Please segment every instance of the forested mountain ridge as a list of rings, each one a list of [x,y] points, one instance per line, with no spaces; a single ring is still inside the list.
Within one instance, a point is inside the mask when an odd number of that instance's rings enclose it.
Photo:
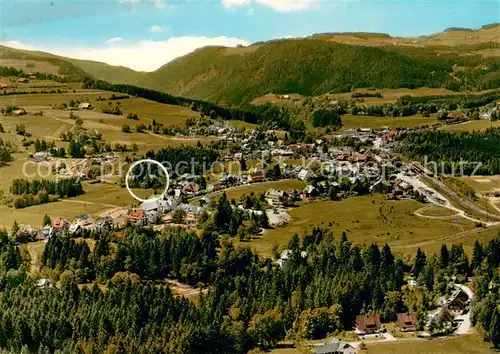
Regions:
[[[405,38],[373,33],[326,33],[304,38],[274,40],[237,48],[215,47],[204,47],[168,63],[154,72],[145,73],[97,62],[65,58],[47,53],[18,50],[0,46],[1,65],[5,66],[15,60],[14,64],[21,66],[23,62],[50,62],[52,74],[69,75],[80,79],[87,76],[117,84],[130,84],[163,91],[176,95],[231,105],[240,105],[268,93],[296,93],[311,96],[332,92],[346,92],[356,88],[397,88],[444,87],[454,90],[480,90],[500,87],[499,39],[499,25],[489,25],[479,30],[453,29],[431,36]]]

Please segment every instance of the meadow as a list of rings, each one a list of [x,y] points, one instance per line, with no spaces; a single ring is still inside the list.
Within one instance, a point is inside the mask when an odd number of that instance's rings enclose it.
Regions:
[[[479,354],[485,354],[496,353],[489,344],[484,342],[477,332],[464,336],[436,338],[431,340],[414,338],[402,339],[395,341],[364,341],[366,349],[357,349],[357,354],[454,354],[458,353]],[[319,341],[307,341],[301,344],[301,349],[292,347],[294,345],[283,345],[270,351],[270,354],[307,354],[312,353],[311,347],[312,343],[323,343],[327,340]],[[352,340],[347,341],[352,343]]]
[[[292,218],[291,222],[285,226],[265,231],[263,235],[249,242],[240,243],[266,256],[272,256],[274,246],[285,246],[293,233],[302,234],[313,227],[322,227],[331,229],[338,238],[345,231],[349,240],[357,244],[365,244],[376,243],[382,245],[387,242],[390,246],[399,247],[399,252],[407,254],[412,244],[428,241],[474,229],[473,223],[459,217],[441,220],[424,218],[414,215],[415,211],[423,207],[421,203],[412,200],[394,201],[386,200],[380,195],[347,198],[340,201],[324,201],[304,202],[288,211]]]
[[[466,335],[467,336],[439,338],[431,340],[423,340],[413,341],[411,340],[395,342],[375,342],[366,344],[366,350],[360,350],[359,353],[372,354],[452,354],[457,353],[482,354],[495,353],[488,343],[486,343],[476,334]]]
[[[0,228],[4,228],[10,230],[15,220],[19,224],[26,224],[36,226],[41,225],[44,215],[48,215],[53,218],[58,217],[71,221],[76,217],[82,214],[88,214],[96,218],[105,208],[103,205],[90,203],[77,203],[70,201],[58,201],[56,202],[33,206],[27,208],[19,209],[10,208],[6,206],[0,206]]]
[[[483,176],[465,177],[459,178],[464,182],[474,189],[476,193],[481,193],[479,194],[498,191],[500,192],[500,175],[494,175],[492,176]]]
[[[353,128],[362,128],[379,129],[385,127],[389,127],[394,129],[399,127],[414,128],[426,125],[430,126],[438,122],[436,117],[411,116],[407,117],[377,117],[373,116],[351,115],[347,114],[342,116],[342,130],[345,130]]]
[[[451,125],[446,125],[439,129],[454,132],[466,132],[479,131],[483,131],[489,128],[496,128],[500,127],[500,121],[478,120],[474,120],[463,123]]]

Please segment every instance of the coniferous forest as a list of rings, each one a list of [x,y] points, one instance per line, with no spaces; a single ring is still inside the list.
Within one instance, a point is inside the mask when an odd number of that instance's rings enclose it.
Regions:
[[[378,311],[383,321],[394,321],[398,312],[409,311],[420,315],[432,307],[433,299],[449,291],[449,279],[454,276],[457,282],[474,275],[477,280],[477,300],[473,305],[473,320],[485,329],[485,339],[499,346],[500,310],[491,305],[500,302],[498,291],[490,285],[499,283],[500,239],[495,239],[486,244],[475,243],[472,259],[468,259],[461,245],[443,246],[438,255],[427,255],[419,249],[409,262],[395,256],[389,246],[366,245],[361,247],[351,244],[344,234],[336,237],[325,229],[314,229],[301,237],[294,235],[287,247],[291,255],[282,268],[268,259],[261,259],[247,248],[238,249],[206,228],[201,236],[182,229],[171,229],[161,235],[146,229],[130,229],[122,238],[116,239],[107,234],[91,234],[96,242],[92,252],[85,241],[76,241],[65,235],[51,237],[41,258],[44,266],[61,273],[58,286],[40,288],[27,273],[27,264],[23,261],[18,247],[10,243],[5,232],[0,238],[0,347],[18,352],[24,349],[37,353],[245,353],[252,348],[270,349],[283,339],[322,339],[328,334],[352,329],[356,314]],[[173,294],[163,281],[167,278],[184,282],[200,289],[200,298],[196,303]],[[419,289],[408,289],[404,277],[413,274],[419,285]]]
[[[500,173],[500,129],[490,128],[483,132],[479,131],[475,131],[468,133],[459,133],[439,131],[412,132],[402,134],[398,151],[412,158],[427,163],[432,161],[438,164],[441,173],[460,173],[458,162],[462,161],[463,173],[469,175],[473,173],[476,175],[492,175]]]

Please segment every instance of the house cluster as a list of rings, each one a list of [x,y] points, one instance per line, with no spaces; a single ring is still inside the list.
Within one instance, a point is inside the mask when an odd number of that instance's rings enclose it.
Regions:
[[[56,218],[52,220],[51,224],[45,226],[40,229],[36,228],[40,231],[33,237],[42,240],[47,239],[63,232],[67,232],[72,235],[77,235],[83,232],[111,230],[113,226],[112,224],[112,220],[106,217],[95,220],[90,216],[86,214],[82,214],[74,219],[72,223],[62,218]]]
[[[190,126],[187,131],[188,135],[195,136],[217,136],[221,139],[224,139],[228,141],[234,141],[234,137],[236,130],[230,123],[226,122],[217,121],[210,124],[209,121],[203,121],[202,119],[201,123]],[[181,135],[180,132],[176,134]]]
[[[52,156],[50,152],[36,152],[30,156],[30,159],[35,162],[39,163],[51,160]]]
[[[444,297],[439,300],[439,310],[428,318],[427,326],[428,328],[433,320],[438,319],[442,323],[443,323],[445,327],[451,328],[455,326],[457,321],[460,316],[468,312],[470,304],[472,299],[462,288],[457,286],[449,297]]]
[[[380,317],[378,313],[373,313],[371,314],[360,315],[356,316],[356,324],[355,333],[362,336],[372,334],[376,334],[385,332],[386,330],[380,320]],[[397,313],[397,326],[401,332],[408,332],[417,330],[417,323],[418,319],[416,314],[404,313]]]

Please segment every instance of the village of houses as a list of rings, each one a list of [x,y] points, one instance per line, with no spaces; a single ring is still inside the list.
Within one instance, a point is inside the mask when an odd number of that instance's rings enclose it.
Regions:
[[[430,200],[434,200],[433,192],[414,182],[419,171],[408,165],[395,171],[391,163],[390,147],[396,132],[389,130],[378,132],[367,130],[354,130],[334,137],[353,136],[363,142],[372,141],[377,150],[377,154],[366,150],[358,151],[350,147],[334,147],[324,148],[328,141],[318,140],[313,144],[292,144],[285,146],[282,141],[267,141],[264,146],[256,137],[258,131],[252,130],[242,139],[236,137],[235,131],[228,124],[218,123],[215,129],[221,134],[220,138],[241,144],[241,153],[220,152],[220,161],[238,164],[243,159],[260,159],[263,166],[266,161],[276,161],[280,169],[279,179],[295,179],[305,183],[304,190],[282,190],[271,188],[265,192],[264,198],[268,206],[265,211],[252,209],[246,210],[242,204],[235,206],[245,212],[259,214],[266,212],[271,227],[278,227],[290,221],[290,216],[287,212],[287,205],[305,200],[310,201],[325,199],[333,186],[340,199],[358,194],[349,187],[358,183],[372,193],[383,193],[394,199],[410,199],[420,194],[428,196]],[[184,211],[183,226],[196,226],[203,211],[210,213],[213,192],[221,192],[230,188],[239,188],[269,181],[265,168],[257,166],[239,174],[223,172],[202,189],[197,182],[202,176],[186,173],[171,179],[169,192],[161,198],[152,198],[135,207],[115,208],[96,220],[87,215],[80,216],[71,222],[54,217],[52,225],[47,225],[42,228],[23,224],[18,232],[23,235],[43,239],[66,230],[72,235],[87,231],[121,230],[129,225],[140,227],[150,226],[158,230],[173,224],[173,216],[176,210]],[[49,152],[38,152],[31,155],[31,160],[36,163],[49,163],[59,178],[77,177],[83,180],[92,179],[90,173],[93,168],[113,164],[120,160],[120,152],[111,152],[82,160],[72,165],[68,165],[52,158]],[[107,176],[94,176],[92,183],[115,183]],[[299,154],[303,159],[301,163],[288,164],[283,161]],[[325,176],[321,182],[314,182],[319,174]],[[198,205],[188,202],[195,199]]]
[[[281,140],[262,142],[255,138],[258,134],[256,130],[249,131],[244,138],[238,137],[228,124],[219,123],[212,129],[220,134],[220,138],[241,144],[241,151],[236,153],[224,152],[220,153],[220,160],[227,162],[237,162],[243,159],[259,158],[263,161],[278,161],[282,179],[297,179],[307,184],[303,190],[290,190],[268,189],[263,196],[267,206],[264,210],[245,209],[243,204],[233,205],[247,213],[266,213],[271,227],[278,227],[289,222],[291,217],[287,212],[287,205],[305,200],[312,202],[326,198],[329,192],[326,186],[333,187],[342,199],[356,194],[355,190],[341,190],[345,184],[351,186],[359,182],[368,188],[370,193],[385,193],[391,198],[408,199],[419,195],[429,201],[443,203],[438,193],[419,183],[418,174],[423,172],[411,165],[397,171],[392,168],[390,152],[397,132],[389,129],[377,132],[366,129],[352,130],[336,137],[351,136],[363,142],[372,142],[373,148],[360,151],[347,147],[324,147],[328,140],[318,140],[312,144],[293,144],[286,146]],[[127,226],[150,227],[159,231],[170,226],[196,227],[203,212],[210,213],[214,193],[227,189],[264,183],[268,179],[265,168],[255,167],[244,173],[236,174],[225,172],[202,189],[197,182],[201,176],[186,173],[171,180],[169,192],[161,198],[152,198],[135,207],[115,208],[95,220],[85,213],[70,221],[55,217],[50,225],[42,227],[21,225],[18,234],[46,241],[52,236],[65,232],[76,236],[86,232],[114,231],[115,237],[120,237]],[[462,285],[455,284],[455,290],[449,297],[440,299],[436,309],[427,314],[424,328],[435,334],[437,326],[440,334],[467,334],[471,326],[468,311],[473,294],[470,289]],[[334,339],[329,342],[315,345],[313,349],[316,353],[354,353],[363,342],[371,339],[393,341],[398,339],[386,330],[377,313],[357,315],[355,332],[360,340],[348,341]],[[75,165],[68,167],[64,165],[56,171],[61,178],[70,177],[89,178],[89,167],[118,161],[121,154],[114,152],[86,159]],[[418,324],[417,315],[412,313],[397,314],[397,327],[402,333],[417,331]],[[298,152],[307,161],[319,162],[321,167],[313,167],[309,164],[286,164],[284,159],[296,156]],[[52,158],[48,152],[38,152],[31,157],[35,163],[51,162]],[[275,263],[281,267],[286,267],[290,251],[285,249]],[[320,173],[327,177],[318,183],[314,182]],[[181,221],[175,219],[175,215],[181,209],[183,217]],[[417,286],[416,281],[410,278],[407,286]],[[46,279],[42,279],[39,286],[49,286]],[[419,336],[431,336],[420,328]],[[105,183],[103,178],[98,183]]]

